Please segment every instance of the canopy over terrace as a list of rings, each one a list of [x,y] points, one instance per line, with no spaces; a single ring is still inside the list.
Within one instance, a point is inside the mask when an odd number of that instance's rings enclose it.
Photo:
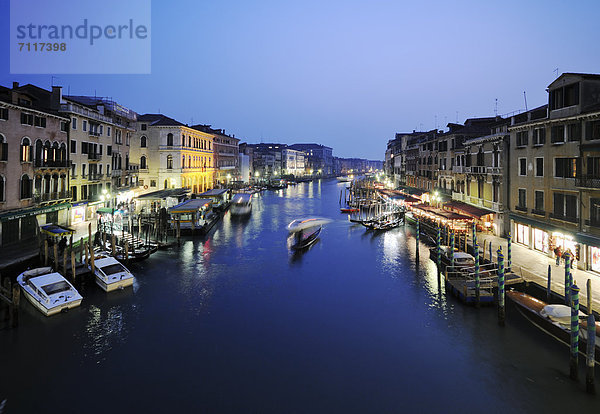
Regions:
[[[483,223],[487,227],[491,225],[495,212],[479,207],[475,206],[459,201],[454,200],[444,204],[444,209],[453,212],[465,215],[471,218],[475,221],[479,221],[480,223],[479,228]]]
[[[410,207],[414,214],[416,214],[422,218],[424,218],[433,222],[437,225],[444,227],[448,227],[455,231],[464,231],[468,230],[468,225],[473,219],[468,216],[454,212],[448,211],[430,206],[425,204],[417,204]]]
[[[56,224],[49,224],[41,227],[41,233],[46,236],[57,238],[62,238],[60,237],[72,235],[75,231],[74,229]]]

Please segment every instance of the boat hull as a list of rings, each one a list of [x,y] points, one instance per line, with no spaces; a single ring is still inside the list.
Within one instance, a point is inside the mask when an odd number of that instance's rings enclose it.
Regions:
[[[314,232],[305,239],[291,246],[292,251],[293,250],[301,250],[309,247],[316,242],[321,232],[322,228],[320,228]]]
[[[25,289],[22,289],[28,301],[42,313],[46,316],[51,316],[68,310],[69,309],[74,308],[80,306],[82,298],[80,299],[62,304],[51,308],[47,308],[43,305],[32,295]]]
[[[97,285],[106,292],[109,292],[125,288],[133,285],[133,277],[128,278],[113,282],[108,284],[100,278],[97,275],[95,279]]]

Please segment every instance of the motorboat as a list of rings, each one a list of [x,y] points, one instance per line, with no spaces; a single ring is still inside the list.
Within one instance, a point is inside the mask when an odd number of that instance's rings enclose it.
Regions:
[[[454,266],[455,270],[467,269],[475,266],[475,260],[473,256],[465,252],[459,251],[458,249],[454,248],[453,256],[454,260]],[[450,266],[452,261],[451,258],[452,252],[450,246],[440,246],[442,264],[445,266]],[[430,248],[430,258],[435,262],[437,259],[437,247],[433,246],[435,247]]]
[[[99,252],[94,254],[95,276],[96,282],[104,291],[109,292],[118,289],[122,289],[132,285],[134,278],[131,272],[121,263],[114,257],[110,256],[107,252]],[[91,265],[89,265],[90,271],[91,269]]]
[[[300,250],[309,247],[317,241],[322,230],[322,226],[332,221],[331,220],[317,217],[311,217],[292,221],[287,227],[290,234],[290,248],[293,250]]]
[[[349,207],[347,208],[340,208],[340,212],[343,213],[351,213],[358,212],[361,210],[358,208],[353,207]]]
[[[39,310],[45,315],[48,316],[79,306],[82,300],[82,296],[79,293],[60,273],[52,271],[51,267],[43,267],[25,271],[18,276],[17,280],[28,300]]]
[[[559,341],[566,345],[570,345],[570,341],[571,331],[570,327],[571,321],[571,307],[560,304],[549,304],[532,296],[522,292],[512,290],[506,292],[507,297],[516,304],[520,313],[535,326]],[[579,314],[579,349],[582,354],[587,348],[587,339],[588,337],[586,315],[580,311]],[[595,322],[595,357],[596,363],[600,363],[600,322]]]
[[[244,193],[239,193],[234,195],[231,202],[230,211],[232,215],[240,216],[250,214],[252,209],[252,194]]]

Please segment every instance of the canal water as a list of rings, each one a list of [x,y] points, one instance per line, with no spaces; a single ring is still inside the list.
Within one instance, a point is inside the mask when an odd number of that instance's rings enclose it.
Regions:
[[[349,222],[339,211],[339,193],[345,184],[328,179],[255,196],[252,214],[247,220],[235,220],[227,213],[206,238],[184,239],[180,247],[156,253],[147,261],[131,266],[137,281],[132,289],[105,295],[90,279],[80,288],[85,298],[80,308],[46,319],[23,298],[19,328],[0,331],[0,401],[7,399],[5,413],[57,412],[68,413],[173,412],[242,413],[561,412],[599,408],[598,398],[587,396],[584,381],[576,383],[568,379],[568,349],[537,331],[509,306],[506,328],[498,328],[495,308],[473,309],[446,295],[438,279],[426,245],[420,246],[421,264],[415,265],[415,234],[409,226],[375,234]],[[315,214],[333,219],[324,229],[318,242],[303,254],[291,255],[286,244],[286,225],[295,218]]]

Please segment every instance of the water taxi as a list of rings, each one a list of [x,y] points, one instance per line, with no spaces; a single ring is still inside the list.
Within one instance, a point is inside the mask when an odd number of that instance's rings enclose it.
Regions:
[[[134,277],[131,272],[114,257],[110,256],[107,252],[99,252],[94,255],[95,269],[95,276],[96,284],[105,291],[108,292],[134,285],[133,284]],[[91,265],[89,267],[91,271]]]
[[[234,195],[231,203],[230,210],[232,215],[246,215],[251,213],[252,207],[252,194],[244,193],[239,193]]]
[[[45,315],[48,316],[79,306],[83,298],[76,289],[58,272],[53,272],[50,267],[43,267],[25,271],[18,276],[17,280],[28,300],[39,310]]]

